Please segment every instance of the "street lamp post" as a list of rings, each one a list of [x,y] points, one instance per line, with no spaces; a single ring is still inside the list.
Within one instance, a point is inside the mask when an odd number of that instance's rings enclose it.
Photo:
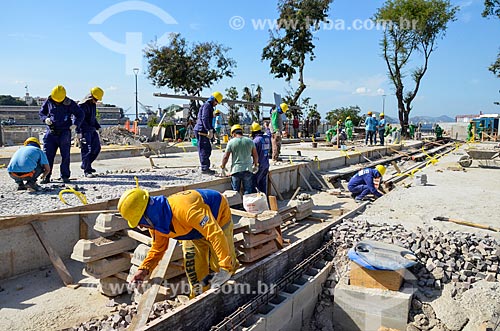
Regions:
[[[136,116],[135,121],[137,122],[139,121],[138,114],[138,85],[137,81],[139,70],[139,68],[133,68],[133,71],[135,75],[135,108]]]
[[[254,88],[255,84],[251,84],[251,95],[252,109],[252,113],[254,113],[255,108],[253,107],[255,107],[253,103],[254,101],[255,103],[254,96]],[[259,120],[258,117],[257,120]]]
[[[386,114],[385,113],[385,99],[386,95],[384,95],[386,94],[382,95],[383,99],[383,109],[382,113]]]

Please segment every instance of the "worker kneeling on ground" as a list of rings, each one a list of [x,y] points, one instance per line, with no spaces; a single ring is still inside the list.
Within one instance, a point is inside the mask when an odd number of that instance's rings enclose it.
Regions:
[[[362,201],[365,196],[370,193],[376,196],[377,198],[383,195],[375,186],[374,180],[377,179],[381,180],[382,176],[386,173],[386,168],[382,165],[377,165],[375,169],[371,168],[366,168],[361,170],[353,176],[350,180],[348,184],[348,188],[351,193],[351,196],[358,202]]]
[[[150,196],[147,191],[137,187],[123,193],[118,204],[118,210],[132,228],[137,226],[148,228],[153,239],[151,249],[132,279],[131,283],[143,281],[146,276],[150,274],[160,261],[168,247],[168,238],[174,238],[182,241],[185,269],[191,288],[191,298],[208,289],[209,270],[216,272],[211,281],[211,288],[218,288],[229,279],[239,266],[235,252],[233,238],[233,225],[230,208],[227,199],[217,191],[205,189],[183,191],[168,197],[162,196]]]
[[[27,190],[31,192],[38,191],[39,187],[36,182],[38,177],[43,174],[42,179],[46,177],[50,172],[50,167],[45,153],[41,149],[41,145],[38,139],[34,137],[30,137],[24,142],[24,146],[15,152],[7,168],[8,173],[15,181],[18,185],[17,190]]]

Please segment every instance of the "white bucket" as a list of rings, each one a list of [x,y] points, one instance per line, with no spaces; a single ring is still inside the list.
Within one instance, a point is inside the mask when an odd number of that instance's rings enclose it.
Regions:
[[[415,174],[414,181],[414,185],[417,186],[425,186],[427,183],[427,176],[425,173],[419,172]]]

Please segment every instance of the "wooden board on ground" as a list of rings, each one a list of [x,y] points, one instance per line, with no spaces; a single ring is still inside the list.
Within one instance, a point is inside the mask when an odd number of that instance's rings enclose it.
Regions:
[[[50,244],[47,236],[40,223],[35,221],[30,223],[30,224],[48,255],[58,274],[66,286],[73,285],[73,279],[60,257]]]
[[[129,327],[130,330],[135,330],[141,328],[146,324],[160,287],[162,283],[175,248],[178,240],[173,239],[169,239],[169,245],[167,250],[164,254],[157,267],[153,271],[149,282],[150,286],[141,299],[137,308],[137,315],[133,319]]]
[[[360,266],[355,262],[351,261],[350,266],[351,267],[349,279],[350,285],[363,287],[370,288],[375,288],[387,290],[399,291],[402,284],[405,269],[398,270],[394,271],[386,270],[372,270],[364,268]]]

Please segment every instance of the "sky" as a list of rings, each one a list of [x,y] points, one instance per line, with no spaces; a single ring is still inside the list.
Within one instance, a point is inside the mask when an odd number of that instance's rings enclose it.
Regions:
[[[166,88],[155,88],[146,76],[147,64],[141,52],[151,41],[164,42],[170,33],[180,33],[189,43],[213,41],[230,48],[227,54],[237,62],[233,78],[224,78],[202,92],[202,96],[234,86],[241,92],[244,86],[259,85],[263,86],[263,102],[273,103],[273,92],[285,95],[289,85],[282,79],[274,78],[269,69],[269,62],[261,60],[262,51],[269,39],[268,27],[278,16],[276,0],[235,1],[224,0],[201,1],[191,0],[177,1],[45,0],[19,0],[4,2],[0,14],[0,93],[23,97],[27,85],[31,96],[47,96],[56,84],[65,85],[69,97],[76,100],[83,98],[93,86],[101,86],[105,92],[103,101],[124,108],[129,116],[135,113],[135,76],[132,68],[138,67],[138,99],[143,104],[163,108],[171,104],[183,104],[182,100],[153,97],[154,92],[174,93]],[[384,111],[388,116],[397,118],[397,104],[379,44],[383,32],[374,28],[370,19],[383,4],[383,0],[335,0],[329,10],[329,20],[315,36],[315,61],[306,63],[305,80],[307,87],[302,96],[311,98],[311,103],[316,103],[323,118],[328,111],[338,108],[358,105],[364,111]],[[413,105],[412,116],[432,116],[486,113],[500,113],[500,107],[492,103],[500,100],[500,80],[486,69],[495,59],[500,47],[500,20],[494,18],[486,19],[481,16],[484,0],[450,1],[461,8],[456,21],[449,24],[446,35],[430,58],[429,67]],[[419,57],[411,65],[420,63]],[[406,84],[413,87],[412,82],[408,80]]]

